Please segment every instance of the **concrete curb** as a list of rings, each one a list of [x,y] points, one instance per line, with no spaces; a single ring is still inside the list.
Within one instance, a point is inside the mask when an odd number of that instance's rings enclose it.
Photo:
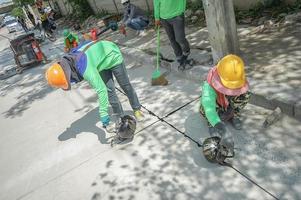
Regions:
[[[289,103],[277,100],[278,99],[269,99],[262,95],[251,92],[252,95],[250,101],[251,104],[262,107],[268,109],[273,110],[278,107],[280,108],[283,113],[296,119],[301,121],[301,106],[299,105]],[[186,79],[201,84],[205,77],[200,76],[200,74],[206,75],[211,66],[196,66],[190,70],[182,72],[178,71],[177,68],[176,63],[170,63],[165,61],[161,61],[161,67],[165,69],[169,72],[180,78]],[[130,57],[135,57],[135,59],[142,63],[150,63],[154,64],[156,60],[153,55],[148,54],[144,51],[130,47],[127,47],[123,45],[119,45],[123,48],[128,50],[133,55],[127,55]],[[128,51],[123,51],[124,55]]]

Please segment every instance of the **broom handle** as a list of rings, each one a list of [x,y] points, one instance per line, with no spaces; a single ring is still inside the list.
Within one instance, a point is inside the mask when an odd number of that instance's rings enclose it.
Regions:
[[[160,26],[158,26],[157,29],[157,72],[159,69],[159,65],[160,51]]]

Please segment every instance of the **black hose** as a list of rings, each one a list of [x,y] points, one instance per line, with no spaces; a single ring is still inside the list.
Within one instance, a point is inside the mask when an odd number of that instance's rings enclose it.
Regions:
[[[174,113],[190,104],[198,99],[199,99],[199,97],[195,99],[194,99],[180,107],[168,113],[166,116],[162,118],[157,115],[145,107],[146,106],[141,105],[142,107],[143,108],[148,111],[149,114],[154,116],[158,118],[158,121],[154,122],[156,123],[159,121],[161,121],[165,123],[174,129],[178,132],[182,134],[183,136],[187,138],[191,141],[195,143],[198,147],[202,147],[202,144],[201,144],[197,141],[188,135],[184,132],[180,130],[165,120],[163,119]],[[230,164],[224,161],[225,162],[219,163],[219,164],[223,166],[226,166],[231,168],[237,172],[253,184],[259,188],[272,197],[277,200],[279,200],[279,198],[278,198],[267,190],[261,186],[256,182],[249,177],[243,173],[241,172]],[[118,88],[116,86],[116,90],[117,90],[123,94],[126,95],[125,93]],[[152,124],[143,129],[143,130],[151,126]],[[142,130],[138,131],[141,132]]]

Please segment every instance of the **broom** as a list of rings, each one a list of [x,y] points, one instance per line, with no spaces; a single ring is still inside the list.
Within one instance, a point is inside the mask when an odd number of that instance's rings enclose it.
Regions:
[[[152,77],[151,84],[152,86],[156,86],[160,85],[164,86],[168,84],[168,80],[166,79],[164,75],[162,75],[159,69],[160,63],[160,28],[158,25],[157,30],[157,63],[156,70],[152,73]]]

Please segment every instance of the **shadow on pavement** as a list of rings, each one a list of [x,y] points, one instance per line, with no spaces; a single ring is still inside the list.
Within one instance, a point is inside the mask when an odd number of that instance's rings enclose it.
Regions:
[[[44,70],[40,68],[36,68],[28,70],[19,76],[13,77],[2,82],[1,83],[0,94],[2,97],[12,92],[16,89],[21,90],[17,97],[14,97],[16,101],[14,105],[9,108],[8,110],[3,113],[6,118],[14,118],[22,115],[25,110],[29,109],[31,104],[36,101],[44,98],[48,94],[54,90],[47,85],[44,76]],[[31,91],[27,89],[32,88]]]
[[[301,71],[299,65],[301,61],[301,36],[300,25],[296,25],[296,27],[290,26],[283,28],[280,30],[274,30],[270,32],[254,34],[243,37],[240,38],[240,45],[248,66],[247,70],[247,74],[252,80],[251,85],[255,93],[279,99],[287,103],[301,102],[301,92],[300,87],[301,81]]]
[[[72,123],[65,131],[58,136],[58,140],[61,141],[65,141],[72,138],[76,138],[77,135],[86,132],[95,133],[93,134],[97,135],[99,141],[103,144],[108,144],[109,142],[107,137],[106,139],[106,133],[96,125],[99,121],[99,116],[98,107],[94,109],[87,113],[81,118]]]
[[[244,187],[236,191],[237,183],[231,181],[240,179],[240,175],[224,170],[227,168],[209,163],[204,159],[199,148],[194,144],[183,138],[182,134],[175,132],[170,132],[171,128],[160,123],[154,125],[146,130],[136,138],[134,143],[124,146],[116,153],[120,159],[116,159],[112,158],[106,161],[103,169],[91,184],[95,192],[92,196],[91,200],[108,199],[164,199],[162,200],[176,199],[248,199],[249,193],[249,187]],[[186,120],[189,126],[189,121]]]

